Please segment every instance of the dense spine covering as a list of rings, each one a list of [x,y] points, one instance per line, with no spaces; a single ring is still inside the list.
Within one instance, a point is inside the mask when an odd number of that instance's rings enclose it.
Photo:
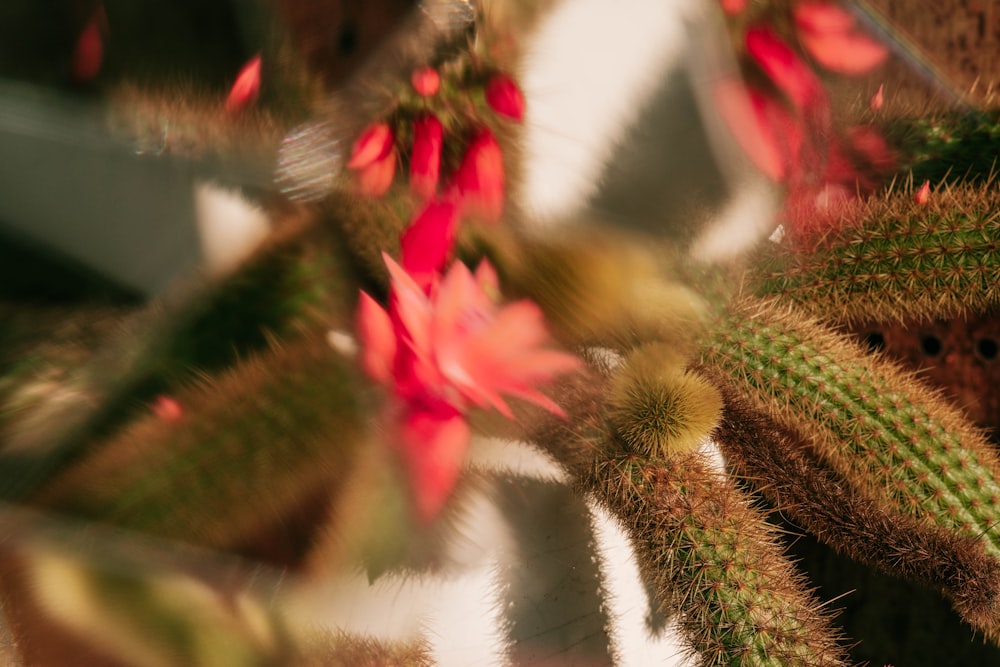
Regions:
[[[142,418],[45,485],[29,500],[37,506],[159,536],[212,547],[230,547],[294,510],[320,489],[332,494],[350,470],[350,463],[367,433],[364,382],[352,365],[319,336],[280,346],[238,364],[233,370],[176,395],[185,412],[177,421],[167,422],[155,415]]]
[[[615,439],[603,417],[606,380],[595,373],[564,384],[562,395],[575,398],[568,406],[569,422],[546,417],[528,436],[565,466],[585,492],[593,495],[624,527],[636,550],[640,564],[654,584],[655,605],[678,619],[686,645],[703,665],[785,666],[847,664],[837,634],[830,625],[828,615],[806,589],[804,580],[782,553],[775,532],[747,496],[719,472],[713,470],[697,451],[654,458],[636,454]]]
[[[750,271],[751,288],[759,295],[781,297],[812,316],[840,322],[879,321],[901,321],[912,318],[949,318],[994,307],[1000,302],[1000,285],[995,278],[1000,267],[1000,190],[993,179],[981,185],[937,185],[926,204],[918,203],[910,187],[899,187],[887,194],[853,204],[843,213],[843,223],[816,240],[808,249],[785,244],[769,244]]]
[[[761,493],[786,516],[838,552],[889,573],[940,590],[951,599],[960,615],[974,626],[987,630],[995,622],[1000,605],[1000,561],[986,554],[981,540],[923,522],[893,510],[875,499],[853,492],[834,471],[815,456],[801,438],[749,407],[748,402],[730,390],[725,396],[726,410],[714,437],[725,457],[730,470]]]
[[[940,181],[972,183],[988,180],[997,167],[997,160],[1000,153],[1000,109],[971,112],[957,112],[920,117],[896,119],[884,125],[883,132],[902,157],[902,172],[911,172],[913,181],[919,183],[928,180],[935,184]]]
[[[855,343],[820,324],[768,301],[748,299],[735,303],[727,315],[721,318],[703,350],[703,362],[718,369],[735,391],[782,426],[804,437],[819,455],[856,488],[883,500],[900,512],[931,521],[961,534],[979,538],[992,558],[1000,558],[1000,535],[993,529],[1000,518],[1000,488],[997,457],[981,432],[969,425],[959,411],[919,381],[883,359],[869,355]]]

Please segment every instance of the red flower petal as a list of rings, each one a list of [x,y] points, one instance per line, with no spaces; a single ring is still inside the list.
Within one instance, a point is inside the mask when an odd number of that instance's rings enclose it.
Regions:
[[[444,268],[451,253],[458,222],[458,211],[455,203],[448,201],[431,201],[403,233],[400,240],[402,267],[421,287],[425,292],[429,292],[434,279]]]
[[[442,402],[430,407],[418,407],[405,414],[400,430],[399,448],[406,468],[414,497],[415,509],[418,519],[426,523],[434,519],[440,512],[452,492],[459,477],[471,437],[469,425],[459,411]]]
[[[347,164],[349,169],[362,169],[386,157],[392,149],[394,138],[392,130],[388,124],[383,122],[378,122],[367,127],[353,144],[351,155]]]
[[[393,181],[396,165],[396,153],[390,150],[386,155],[367,165],[358,169],[356,173],[358,190],[360,194],[373,197],[380,197],[387,192]]]
[[[504,199],[504,169],[502,151],[496,139],[488,129],[483,129],[471,142],[460,166],[454,177],[451,194],[459,199],[464,211],[490,222],[498,222],[502,216]]]
[[[425,115],[414,121],[414,138],[410,160],[410,189],[418,198],[426,200],[433,196],[436,191],[439,178],[441,159],[441,152],[443,141],[443,128],[441,123],[435,115]]]
[[[485,89],[486,101],[498,114],[519,122],[523,120],[525,108],[525,100],[522,92],[512,78],[504,74],[496,74],[490,79]]]
[[[788,97],[800,112],[808,113],[826,109],[829,105],[825,92],[819,79],[813,72],[799,57],[771,28],[764,26],[756,26],[748,29],[745,38],[748,53],[781,91]]]
[[[766,175],[776,182],[781,182],[788,178],[793,158],[793,147],[786,141],[791,135],[784,130],[794,125],[794,121],[782,103],[753,88],[747,87],[737,80],[719,81],[713,90],[716,107],[737,142],[754,164]]]
[[[440,75],[434,68],[427,66],[415,69],[411,76],[411,83],[416,92],[423,97],[430,97],[436,94],[440,87]]]
[[[888,56],[888,49],[862,31],[853,16],[837,4],[822,2],[803,2],[796,6],[794,12],[796,24],[799,28],[802,45],[813,59],[829,70],[844,74],[861,74],[882,63]]]
[[[231,114],[253,103],[258,97],[261,81],[261,68],[262,60],[259,53],[249,60],[240,71],[227,97],[225,104],[225,110]]]
[[[361,292],[356,313],[356,326],[361,349],[360,360],[362,368],[367,375],[377,382],[388,382],[391,378],[397,346],[396,335],[389,315],[376,301],[365,292]]]
[[[724,12],[731,15],[735,15],[740,13],[745,10],[745,9],[748,4],[748,0],[721,0],[721,6]]]

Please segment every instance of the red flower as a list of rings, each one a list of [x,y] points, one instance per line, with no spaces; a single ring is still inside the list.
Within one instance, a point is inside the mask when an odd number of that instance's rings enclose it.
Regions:
[[[427,66],[415,69],[411,75],[411,83],[415,91],[420,95],[424,97],[430,97],[435,95],[438,91],[440,87],[440,75],[434,68]]]
[[[504,169],[502,151],[496,139],[490,130],[484,128],[471,141],[461,164],[454,176],[449,195],[457,199],[464,212],[491,222],[498,222],[502,216],[504,199]]]
[[[522,91],[511,77],[501,73],[493,76],[487,84],[485,90],[486,101],[498,114],[519,122],[523,120],[525,108],[525,101]]]
[[[516,396],[562,416],[562,410],[534,387],[579,367],[581,362],[571,354],[543,347],[548,337],[539,306],[526,300],[500,306],[494,298],[498,293],[497,275],[487,261],[482,262],[474,275],[458,261],[428,293],[388,256],[384,256],[392,280],[388,313],[362,292],[357,314],[357,327],[362,346],[361,360],[363,368],[374,380],[390,385],[401,408],[394,440],[409,474],[419,518],[427,521],[437,515],[456,482],[471,435],[464,415],[472,406],[493,407],[509,418],[514,416],[501,394]]]
[[[431,201],[401,235],[401,265],[425,291],[429,291],[435,278],[444,268],[451,253],[459,218],[456,203],[449,201]]]
[[[783,94],[787,96],[797,111],[804,114],[829,113],[829,102],[822,84],[817,76],[799,57],[794,50],[779,37],[770,27],[756,26],[748,29],[745,38],[748,53]]]
[[[394,133],[388,124],[384,122],[377,122],[367,127],[353,144],[351,155],[347,164],[348,169],[362,169],[384,158],[390,153],[394,143]]]
[[[882,63],[888,56],[887,48],[863,32],[858,25],[855,17],[835,3],[808,1],[799,3],[794,9],[794,18],[803,47],[818,63],[829,70],[844,74],[861,74]]]
[[[443,137],[443,126],[436,116],[429,114],[421,117],[414,121],[414,138],[410,160],[410,189],[419,198],[425,200],[433,196],[437,188],[439,178]]]
[[[259,94],[261,79],[261,56],[259,53],[246,63],[238,75],[226,99],[225,110],[230,113],[235,112],[254,102]]]

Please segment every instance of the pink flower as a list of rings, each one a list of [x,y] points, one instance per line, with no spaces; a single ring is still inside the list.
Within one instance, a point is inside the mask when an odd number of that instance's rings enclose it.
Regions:
[[[347,167],[354,170],[362,169],[384,158],[391,152],[394,142],[394,134],[390,126],[384,122],[378,122],[370,125],[366,128],[354,143]]]
[[[755,26],[748,29],[745,38],[748,53],[777,87],[792,103],[796,111],[806,114],[814,114],[818,112],[829,114],[829,102],[822,84],[817,76],[799,57],[794,50],[777,35],[771,28],[764,26]]]
[[[82,83],[93,80],[99,73],[104,59],[104,34],[107,28],[107,20],[102,3],[87,22],[79,35],[75,44],[72,62],[72,76],[75,81]]]
[[[420,95],[424,97],[430,97],[435,95],[438,91],[440,87],[440,75],[434,68],[427,66],[415,69],[411,75],[411,83],[415,91]]]
[[[485,91],[486,101],[494,111],[501,115],[518,122],[523,120],[525,108],[525,100],[522,92],[514,80],[506,74],[498,73],[492,77],[486,86]]]
[[[716,106],[737,142],[751,160],[762,172],[776,182],[782,182],[789,178],[796,167],[803,140],[802,131],[797,121],[783,103],[753,87],[732,79],[719,80],[713,90]]]
[[[494,408],[507,417],[514,417],[502,394],[524,399],[562,416],[562,410],[534,387],[580,367],[581,361],[571,354],[544,347],[548,337],[540,308],[528,300],[502,305],[497,303],[498,286],[496,274],[489,262],[483,261],[473,275],[461,262],[455,262],[441,280],[426,292],[403,268],[384,255],[392,282],[388,312],[363,293],[357,310],[357,328],[362,347],[362,367],[374,380],[389,385],[401,408],[394,442],[409,473],[419,517],[426,521],[436,516],[456,481],[470,436],[464,414],[472,407]]]
[[[246,63],[239,73],[227,97],[225,104],[225,110],[231,114],[254,102],[258,98],[261,80],[261,55],[257,54]]]
[[[888,49],[862,31],[854,17],[836,3],[828,2],[807,1],[798,3],[793,11],[801,43],[808,53],[821,65],[829,70],[844,74],[861,74],[882,63],[888,56]]]
[[[400,240],[402,266],[425,291],[429,291],[435,278],[444,268],[450,255],[459,221],[458,209],[454,201],[431,201],[420,213],[403,233]]]
[[[482,129],[471,141],[461,164],[454,176],[449,195],[457,199],[465,212],[490,222],[498,222],[502,216],[504,200],[504,168],[502,151],[496,139],[490,130]]]
[[[436,116],[429,114],[416,119],[413,124],[414,138],[410,159],[410,189],[419,199],[426,200],[433,196],[437,188],[439,178],[441,161],[441,152],[443,141],[443,126]]]

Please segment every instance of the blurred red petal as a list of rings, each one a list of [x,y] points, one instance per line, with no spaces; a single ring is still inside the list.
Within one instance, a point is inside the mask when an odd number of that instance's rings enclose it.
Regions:
[[[434,277],[442,271],[451,253],[458,222],[458,212],[455,203],[448,201],[433,201],[427,204],[401,236],[401,264],[404,270],[412,276],[425,292],[429,292]]]
[[[723,80],[713,88],[715,106],[737,142],[753,163],[766,175],[776,182],[781,182],[788,177],[790,160],[789,147],[782,142],[776,130],[782,123],[779,117],[784,115],[790,125],[792,119],[780,103],[754,89],[746,87],[742,82],[735,80]]]
[[[361,349],[360,360],[362,368],[369,377],[378,382],[388,382],[391,377],[397,347],[396,334],[389,315],[376,301],[365,292],[360,292],[355,321]]]
[[[884,105],[884,84],[880,84],[878,89],[869,102],[869,108],[873,111],[880,111]]]
[[[794,15],[802,44],[811,57],[826,69],[843,74],[861,74],[882,63],[888,57],[888,49],[865,33],[857,23],[855,17],[837,4],[828,2],[801,2],[794,8]]]
[[[522,92],[514,80],[506,74],[495,74],[486,85],[485,92],[486,101],[494,111],[503,116],[519,122],[523,120],[525,109],[525,100]]]
[[[732,15],[738,14],[745,10],[748,4],[748,0],[721,0],[721,7],[725,13]]]
[[[358,169],[356,173],[356,180],[359,193],[366,196],[379,197],[387,192],[393,181],[396,165],[396,154],[391,150],[385,156]]]
[[[391,151],[394,139],[392,130],[388,124],[383,122],[378,122],[368,126],[353,144],[351,155],[347,164],[348,169],[362,169],[386,157]]]
[[[262,61],[259,53],[246,63],[238,75],[226,99],[225,108],[227,112],[233,113],[253,103],[258,97],[261,81],[261,67]]]
[[[421,407],[414,408],[404,416],[401,428],[399,445],[414,496],[415,510],[419,520],[428,523],[438,516],[452,492],[460,474],[471,438],[470,428],[464,417],[457,410],[441,402],[429,408]]]
[[[184,415],[184,411],[178,400],[166,395],[158,395],[150,408],[158,418],[166,422],[174,423],[180,421]]]
[[[426,200],[433,196],[436,192],[439,178],[443,137],[443,126],[437,117],[433,115],[425,115],[415,120],[413,125],[414,137],[410,159],[410,189],[418,198]]]
[[[755,26],[748,29],[745,36],[746,46],[749,54],[774,83],[790,100],[799,112],[810,113],[828,108],[827,97],[820,81],[813,71],[802,61],[793,49],[780,38],[774,30],[766,26]]]
[[[498,222],[502,216],[504,199],[504,169],[502,151],[494,135],[487,129],[483,129],[471,141],[461,164],[454,177],[452,185],[452,194],[457,195],[464,211],[490,222]]]

